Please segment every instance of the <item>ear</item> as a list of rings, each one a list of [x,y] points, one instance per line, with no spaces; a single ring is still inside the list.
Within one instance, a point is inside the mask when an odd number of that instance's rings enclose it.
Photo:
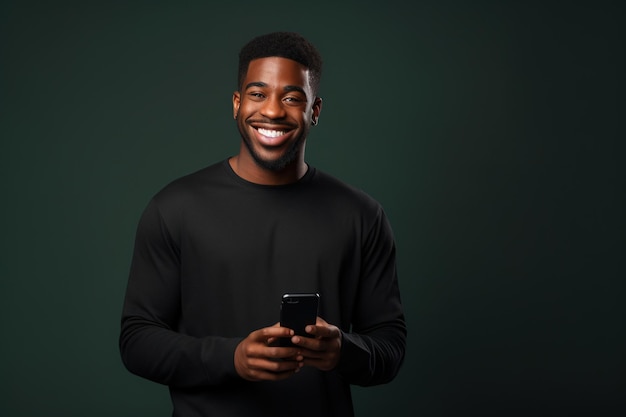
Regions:
[[[317,125],[318,121],[322,108],[322,98],[320,97],[316,97],[313,103],[312,110],[312,117],[311,121],[312,125]]]
[[[233,94],[233,99],[232,97],[233,103],[233,118],[236,119],[239,111],[240,103],[240,93],[237,91],[236,90]]]

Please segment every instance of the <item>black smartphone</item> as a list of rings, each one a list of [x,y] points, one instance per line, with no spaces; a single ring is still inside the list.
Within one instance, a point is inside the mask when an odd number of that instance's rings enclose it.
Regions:
[[[308,335],[305,331],[305,327],[310,324],[315,324],[318,313],[319,297],[319,293],[286,293],[282,296],[280,312],[280,325],[294,330],[296,335],[307,337]],[[290,338],[281,338],[279,342],[279,346],[294,346],[291,342]]]

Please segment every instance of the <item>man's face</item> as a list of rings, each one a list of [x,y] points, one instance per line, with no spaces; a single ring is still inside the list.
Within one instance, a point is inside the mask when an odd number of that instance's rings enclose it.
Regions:
[[[315,97],[309,82],[309,72],[307,68],[295,61],[279,57],[268,57],[251,61],[240,91],[233,93],[233,109],[240,133],[248,151],[257,165],[264,169],[279,171],[303,157],[306,137],[312,122],[316,122],[321,109],[321,100]]]

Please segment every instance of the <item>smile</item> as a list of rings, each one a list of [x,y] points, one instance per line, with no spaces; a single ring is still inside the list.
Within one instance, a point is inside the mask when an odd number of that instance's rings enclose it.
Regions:
[[[274,138],[285,135],[285,131],[275,130],[264,129],[262,128],[257,128],[258,132],[262,135],[270,138]]]

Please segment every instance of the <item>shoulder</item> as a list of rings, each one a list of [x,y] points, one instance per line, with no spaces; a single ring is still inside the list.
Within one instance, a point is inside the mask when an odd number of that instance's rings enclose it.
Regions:
[[[228,176],[223,166],[226,161],[221,161],[173,180],[153,195],[148,204],[148,208],[157,212],[166,219],[171,219],[183,215],[200,201],[209,199],[219,193],[219,184],[225,184],[228,180]]]
[[[365,191],[350,184],[336,177],[316,168],[311,182],[316,194],[320,194],[324,200],[328,200],[346,208],[351,208],[363,212],[367,212],[375,214],[382,210],[380,203]]]
[[[178,178],[170,182],[154,195],[153,199],[161,203],[165,203],[169,201],[175,201],[181,198],[188,198],[207,188],[227,180],[227,175],[224,169],[224,160],[201,169]]]
[[[380,241],[393,242],[393,234],[391,226],[382,206],[377,200],[365,191],[324,172],[317,170],[312,182],[319,190],[314,192],[318,209],[324,215],[328,218],[341,219],[345,222],[352,224],[361,230],[364,240],[374,237]]]

